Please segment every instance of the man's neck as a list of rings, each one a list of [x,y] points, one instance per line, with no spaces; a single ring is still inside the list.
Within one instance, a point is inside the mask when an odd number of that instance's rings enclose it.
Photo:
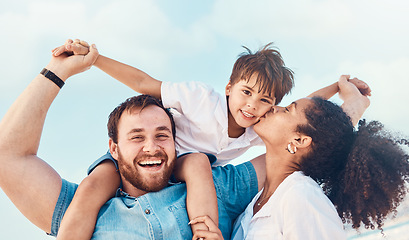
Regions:
[[[137,188],[130,183],[123,179],[122,178],[123,189],[122,189],[123,191],[131,196],[136,198],[145,194],[149,192]]]

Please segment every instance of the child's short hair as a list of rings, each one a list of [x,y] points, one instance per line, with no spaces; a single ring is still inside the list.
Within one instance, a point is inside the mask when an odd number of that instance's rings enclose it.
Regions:
[[[272,43],[269,43],[253,54],[249,48],[242,46],[248,51],[239,55],[239,57],[234,65],[230,79],[231,86],[243,79],[247,81],[255,74],[257,74],[257,78],[256,83],[260,84],[259,92],[273,96],[276,98],[275,104],[280,103],[283,97],[290,92],[294,84],[293,71],[285,66],[284,62],[281,55],[278,50],[272,48]]]

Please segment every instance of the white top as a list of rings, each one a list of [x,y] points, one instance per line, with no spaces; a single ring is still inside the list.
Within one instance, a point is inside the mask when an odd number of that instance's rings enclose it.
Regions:
[[[255,196],[244,212],[240,215],[236,221],[231,239],[235,240],[250,239],[272,239],[276,240],[281,239],[323,240],[326,239],[331,240],[346,239],[347,237],[341,220],[334,206],[324,193],[320,186],[312,179],[306,176],[302,172],[298,171],[293,173],[289,176],[281,183],[265,205],[253,216],[253,206],[260,195],[262,190]]]
[[[182,83],[162,82],[161,91],[161,96],[163,104],[165,108],[170,108],[176,124],[176,148],[179,155],[188,152],[201,152],[213,154],[218,158],[214,166],[224,165],[233,159],[241,155],[252,146],[261,145],[265,145],[254,131],[252,127],[247,128],[244,134],[237,138],[229,140],[228,131],[228,114],[226,96],[215,92],[214,89],[200,82],[186,82]]]

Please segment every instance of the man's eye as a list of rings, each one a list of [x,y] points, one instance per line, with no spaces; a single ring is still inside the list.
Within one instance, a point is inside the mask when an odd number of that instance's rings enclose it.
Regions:
[[[169,135],[163,134],[159,135],[156,137],[160,140],[165,140],[169,138]]]
[[[143,140],[143,137],[141,136],[132,136],[131,139],[134,140]]]

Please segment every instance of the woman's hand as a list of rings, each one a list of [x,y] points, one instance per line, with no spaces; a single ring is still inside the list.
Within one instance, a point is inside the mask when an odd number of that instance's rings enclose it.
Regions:
[[[368,84],[361,80],[355,77],[356,78],[348,79],[345,78],[349,78],[349,75],[343,75],[340,77],[344,80],[346,80],[350,83],[351,83],[356,86],[356,87],[363,96],[371,96],[371,90]],[[337,83],[342,85],[343,84],[339,82],[343,80],[340,79],[340,81]],[[339,85],[340,91],[342,86]]]
[[[189,224],[204,223],[208,228],[208,230],[197,230],[195,234],[192,239],[193,240],[199,240],[197,239],[204,240],[202,239],[211,240],[223,240],[223,237],[221,232],[217,225],[213,222],[211,218],[207,216],[202,216],[196,218],[189,222]]]
[[[369,107],[370,103],[368,96],[372,95],[371,94],[369,86],[367,87],[367,91],[364,93],[358,89],[355,83],[362,80],[356,78],[352,79],[349,79],[350,75],[342,75],[339,80],[338,84],[339,88],[339,96],[344,102],[341,107],[350,117],[354,127],[359,121],[366,109]],[[354,83],[350,81],[356,81]]]

